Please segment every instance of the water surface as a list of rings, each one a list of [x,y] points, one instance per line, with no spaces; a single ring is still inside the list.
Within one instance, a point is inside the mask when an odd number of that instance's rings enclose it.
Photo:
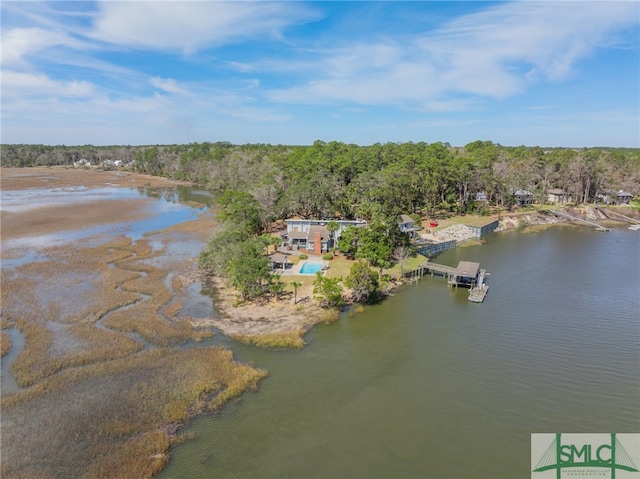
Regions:
[[[436,261],[455,266],[460,259],[478,262],[491,273],[489,295],[483,304],[468,303],[465,290],[449,289],[441,279],[429,277],[366,312],[314,329],[306,338],[311,344],[302,351],[266,351],[231,343],[237,358],[267,369],[271,375],[261,383],[259,392],[246,394],[218,415],[197,418],[189,428],[198,438],[172,449],[170,465],[159,477],[222,478],[498,478],[530,477],[530,434],[536,432],[640,432],[640,241],[640,234],[621,228],[605,234],[585,228],[557,227],[537,234],[497,233],[489,236],[487,244],[445,252]]]

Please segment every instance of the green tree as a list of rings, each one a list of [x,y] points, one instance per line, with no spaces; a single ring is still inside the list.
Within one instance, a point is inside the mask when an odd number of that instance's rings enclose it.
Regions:
[[[338,222],[333,220],[332,220],[327,223],[326,227],[330,234],[331,239],[333,248],[333,252],[335,253],[336,245],[335,237],[335,233],[340,227]]]
[[[279,298],[279,294],[281,294],[284,289],[285,285],[281,278],[279,274],[272,274],[269,279],[268,288],[270,292],[274,295],[276,302],[277,302]]]
[[[352,297],[353,301],[361,303],[373,303],[378,301],[380,297],[380,292],[379,277],[378,273],[370,269],[366,263],[362,262],[355,262],[350,269],[350,273],[345,279],[345,285],[352,290]]]
[[[338,242],[338,246],[343,254],[349,258],[354,258],[357,253],[360,233],[363,228],[347,227],[341,234]]]
[[[341,278],[328,278],[324,276],[319,272],[318,272],[313,284],[314,288],[313,289],[314,298],[320,302],[321,306],[326,307],[335,306],[340,307],[344,305],[343,292],[341,282]]]
[[[255,235],[263,231],[262,214],[260,206],[257,201],[250,193],[233,190],[227,190],[220,198],[218,202],[221,208],[219,216],[221,221],[235,223],[239,229],[244,231],[249,235]]]
[[[239,255],[242,248],[242,243],[248,239],[245,233],[231,227],[227,227],[222,229],[212,236],[208,242],[206,247],[200,254],[198,258],[198,263],[199,267],[214,275],[223,277],[227,276],[228,265],[231,260]]]
[[[227,271],[230,282],[233,287],[240,292],[243,300],[252,300],[264,294],[263,282],[268,281],[270,277],[270,269],[268,261],[262,250],[263,247],[260,241],[250,240],[242,243],[237,255],[229,261]]]
[[[375,222],[366,228],[360,228],[360,233],[358,246],[356,254],[356,258],[361,259],[366,259],[372,267],[377,267],[381,270],[390,266],[390,259],[393,252],[393,242],[389,227],[381,222]]]
[[[290,283],[294,290],[294,305],[297,304],[297,295],[298,287],[299,289],[302,285],[302,283],[297,281],[292,281]]]

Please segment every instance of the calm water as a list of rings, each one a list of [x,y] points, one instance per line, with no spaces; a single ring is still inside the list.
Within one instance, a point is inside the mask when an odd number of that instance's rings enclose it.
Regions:
[[[441,279],[428,277],[367,312],[314,329],[306,338],[311,344],[302,351],[265,351],[228,342],[240,360],[249,361],[270,371],[257,393],[247,393],[218,415],[198,418],[187,430],[197,433],[197,438],[173,449],[169,466],[160,478],[530,478],[530,433],[535,432],[640,432],[640,234],[622,228],[603,234],[584,228],[557,227],[537,234],[499,233],[489,236],[486,245],[450,251],[439,256],[437,262],[454,265],[461,259],[477,261],[491,273],[489,294],[483,305],[466,302],[466,291],[449,289]]]
[[[10,270],[31,262],[46,261],[51,259],[43,249],[47,247],[77,241],[87,241],[94,244],[103,244],[122,234],[129,236],[135,242],[146,234],[197,218],[210,207],[215,208],[216,198],[212,193],[185,186],[163,188],[131,188],[111,187],[97,188],[75,187],[50,189],[40,188],[21,190],[0,191],[0,209],[4,212],[19,213],[39,206],[94,202],[105,200],[150,198],[145,217],[139,220],[121,223],[111,223],[53,234],[33,235],[28,237],[2,241],[1,248],[3,252],[12,252],[11,257],[3,258],[0,264],[4,270]],[[0,362],[0,382],[3,393],[15,392],[20,389],[11,373],[11,364],[24,348],[25,336],[16,328],[6,330],[12,342],[12,347],[7,355]],[[186,240],[182,237],[177,240],[169,241],[165,244],[156,245],[156,240],[150,239],[152,247],[165,247],[165,253],[155,258],[159,263],[169,258],[175,260],[193,258],[203,249],[204,244],[197,240]],[[183,313],[196,317],[206,317],[212,314],[211,300],[199,294],[199,284],[193,284],[187,292],[188,305]],[[169,286],[174,275],[169,275],[166,282]],[[147,343],[141,337],[135,339]]]

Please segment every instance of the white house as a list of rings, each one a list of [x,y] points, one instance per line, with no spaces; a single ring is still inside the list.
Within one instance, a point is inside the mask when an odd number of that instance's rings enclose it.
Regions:
[[[400,220],[398,224],[400,231],[409,235],[410,238],[417,236],[417,232],[421,229],[416,226],[414,220],[409,216],[405,214],[400,215]]]
[[[548,190],[547,191],[547,201],[551,203],[565,203],[571,200],[569,196],[563,189],[557,188],[553,188]]]
[[[316,254],[320,254],[326,252],[337,243],[343,231],[348,227],[366,227],[368,223],[364,220],[314,220],[306,219],[292,218],[285,220],[287,227],[287,232],[282,234],[283,240],[290,247]],[[326,226],[329,221],[335,221],[339,227],[332,235],[329,231]]]

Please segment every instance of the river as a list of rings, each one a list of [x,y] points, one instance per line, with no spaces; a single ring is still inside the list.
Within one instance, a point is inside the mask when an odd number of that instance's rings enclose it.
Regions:
[[[270,371],[257,393],[247,393],[216,415],[199,417],[186,429],[197,437],[172,449],[169,466],[158,477],[169,478],[527,478],[531,476],[531,432],[640,432],[640,234],[620,227],[604,234],[585,227],[556,226],[538,233],[502,232],[486,236],[486,244],[444,252],[436,262],[455,266],[460,259],[479,262],[489,273],[489,294],[483,304],[468,303],[465,290],[450,289],[441,278],[426,277],[381,304],[354,315],[346,314],[334,324],[318,326],[305,337],[310,344],[301,351],[266,351],[225,341],[238,358]]]

